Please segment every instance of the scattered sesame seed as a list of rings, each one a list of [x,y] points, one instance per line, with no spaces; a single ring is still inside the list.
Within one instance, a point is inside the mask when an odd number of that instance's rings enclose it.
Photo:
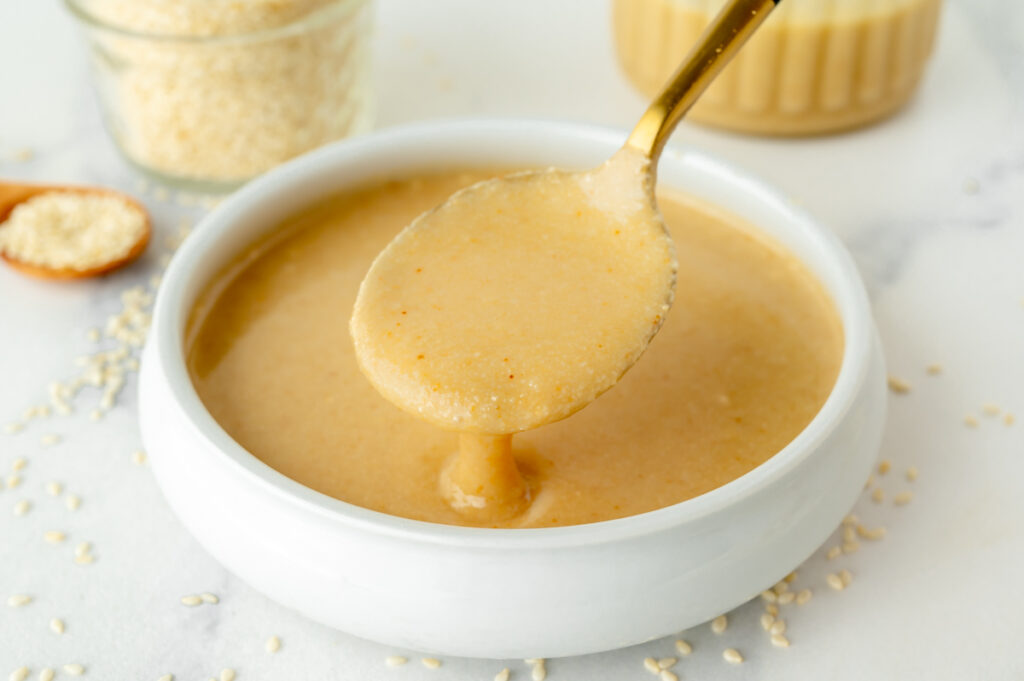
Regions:
[[[775,617],[779,615],[779,609],[777,605],[773,604],[767,604],[765,607],[765,612]]]
[[[784,635],[778,634],[773,634],[770,638],[770,642],[774,647],[787,648],[790,646],[790,641]]]
[[[281,640],[277,635],[272,636],[266,641],[265,648],[268,653],[275,653],[279,651],[281,647]]]
[[[422,658],[421,662],[423,666],[429,669],[438,669],[442,665],[441,661],[435,658]]]
[[[174,681],[174,675],[172,674],[167,674],[162,676],[157,680],[160,681]]]
[[[72,511],[77,510],[81,504],[81,500],[78,496],[73,494],[69,494],[65,500],[65,504],[68,509]]]
[[[964,417],[964,422],[968,427],[975,428],[979,426],[979,422],[977,418],[972,415],[968,415]]]
[[[66,674],[73,676],[82,676],[85,672],[85,668],[80,664],[76,664],[67,664],[63,665],[63,669]]]
[[[77,564],[86,565],[91,564],[95,561],[95,557],[91,554],[85,554],[74,557],[74,562]]]
[[[31,148],[25,148],[18,149],[14,154],[15,160],[23,162],[31,160],[35,155],[35,151]]]
[[[74,553],[76,557],[90,553],[92,547],[91,546],[90,542],[80,542],[76,547]]]
[[[29,675],[29,671],[28,667],[23,666],[16,669],[10,673],[9,677],[9,681],[25,681]]]
[[[775,622],[775,618],[772,614],[768,613],[763,613],[760,617],[760,624],[763,630],[769,631]]]
[[[55,676],[55,671],[51,668],[42,668],[38,677],[39,681],[52,681]]]
[[[234,670],[229,668],[221,669],[219,676],[220,681],[234,681],[236,674]]]
[[[44,540],[49,543],[54,544],[62,542],[66,539],[66,535],[64,532],[56,530],[51,530],[44,533]]]
[[[720,634],[724,632],[728,625],[728,621],[727,616],[723,614],[712,620],[710,627],[713,633]]]
[[[671,668],[678,662],[677,658],[673,657],[666,657],[664,658],[660,658],[657,662],[658,668],[662,670]]]
[[[906,471],[906,479],[911,482],[915,481],[918,477],[918,470],[915,466],[910,466]]]
[[[791,603],[795,600],[795,593],[790,591],[780,595],[777,602],[781,605],[787,605]]]
[[[930,364],[926,367],[926,372],[930,375],[934,376],[942,374],[943,369],[942,364],[934,363]]]
[[[826,553],[826,559],[830,560],[834,559],[838,557],[842,554],[842,547],[837,545],[829,548]]]
[[[87,330],[86,335],[87,340],[91,342],[95,343],[99,341],[101,336],[99,329],[94,327]]]
[[[810,601],[813,597],[813,593],[810,588],[805,588],[797,593],[796,602],[797,605],[803,605]]]
[[[879,487],[874,489],[871,495],[872,501],[876,503],[880,503],[884,501],[885,495],[884,490]]]
[[[842,535],[844,543],[848,543],[856,541],[856,532],[854,527],[850,526],[843,527]]]
[[[531,671],[531,681],[545,681],[547,673],[544,659],[539,659],[533,667]]]
[[[210,604],[215,604],[219,603],[219,598],[214,594],[207,592],[199,595],[203,602]]]
[[[682,656],[689,656],[692,652],[692,647],[690,643],[683,639],[679,639],[675,641],[675,647],[678,653]]]
[[[839,591],[843,590],[846,587],[842,580],[837,574],[833,573],[829,573],[826,577],[826,581],[828,585],[833,589]]]
[[[104,414],[103,410],[97,409],[92,409],[89,414],[89,419],[94,422],[98,422],[103,418]]]
[[[65,630],[65,625],[62,619],[56,618],[52,618],[49,624],[51,631],[57,634],[63,634]]]
[[[659,672],[660,681],[678,681],[678,676],[670,670],[666,669]]]
[[[766,590],[760,593],[761,599],[768,603],[772,603],[776,602],[778,597],[776,593],[772,590]]]
[[[908,382],[900,378],[890,375],[888,378],[888,386],[891,391],[896,394],[905,394],[910,392],[911,386]]]
[[[24,424],[20,422],[10,422],[4,425],[4,429],[5,433],[10,434],[16,434],[24,429]]]
[[[722,652],[723,659],[730,664],[740,664],[744,662],[744,658],[739,651],[733,648],[727,648]]]
[[[1012,426],[1015,422],[1015,416],[1011,413],[1008,412],[1004,415],[1003,422],[1006,426]]]
[[[48,494],[52,496],[58,496],[61,494],[63,487],[61,483],[56,481],[52,481],[45,484],[45,489]]]
[[[657,660],[652,657],[647,657],[643,659],[643,665],[646,670],[653,674],[658,674],[660,671]]]
[[[136,450],[132,455],[133,462],[140,465],[146,462],[146,453],[141,450]]]
[[[7,600],[7,605],[10,607],[22,607],[32,602],[33,598],[32,596],[24,594],[13,594]]]
[[[786,633],[787,626],[786,621],[778,618],[769,629],[769,632],[773,635],[780,635]]]
[[[788,585],[795,581],[798,575],[798,571],[794,570],[787,575],[784,580]]]
[[[906,505],[911,501],[913,497],[913,493],[909,491],[906,491],[899,493],[893,497],[893,503],[898,506]]]
[[[8,488],[13,489],[20,485],[22,480],[20,476],[16,474],[12,474],[7,477],[6,482]]]
[[[848,555],[855,553],[859,550],[860,546],[859,542],[855,541],[849,541],[851,542],[846,542],[842,545],[842,549],[843,553]]]
[[[197,606],[201,604],[202,600],[200,596],[196,595],[188,595],[181,598],[180,601],[183,605],[191,607]]]
[[[509,668],[506,667],[496,674],[493,681],[509,681],[510,676],[511,672]]]
[[[871,530],[863,525],[858,524],[856,529],[859,536],[872,541],[883,539],[886,533],[885,527],[880,526]]]
[[[49,434],[43,435],[40,439],[40,444],[45,447],[51,446],[59,443],[61,439],[59,435],[55,434]]]
[[[401,666],[406,664],[408,660],[402,656],[390,656],[385,659],[385,664],[389,667],[396,667]]]
[[[789,591],[789,583],[783,580],[774,585],[773,590],[777,595],[781,595]]]
[[[878,471],[879,475],[884,475],[888,473],[891,469],[892,463],[886,459],[879,462],[878,467]]]
[[[842,569],[839,573],[839,577],[843,583],[844,587],[849,585],[852,582],[853,576],[848,569]]]
[[[23,457],[18,457],[13,460],[12,465],[12,470],[16,472],[23,470],[27,465],[27,460]]]
[[[13,514],[16,516],[22,516],[26,514],[31,508],[31,502],[27,500],[21,500],[16,502],[13,508]]]
[[[982,406],[982,410],[985,415],[992,416],[996,416],[1000,414],[1002,410],[999,406],[993,403],[986,403]]]
[[[857,524],[860,521],[857,515],[851,513],[844,517],[842,523],[844,526]]]

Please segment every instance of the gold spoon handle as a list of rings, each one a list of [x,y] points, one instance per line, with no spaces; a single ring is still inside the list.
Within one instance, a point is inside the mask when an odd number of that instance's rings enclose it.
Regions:
[[[649,107],[627,139],[627,144],[641,151],[650,158],[653,168],[668,138],[680,120],[701,94],[781,0],[729,0],[705,31],[659,95]]]

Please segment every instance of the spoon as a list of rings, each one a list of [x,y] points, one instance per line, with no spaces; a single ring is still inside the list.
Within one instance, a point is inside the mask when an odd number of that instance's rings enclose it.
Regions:
[[[515,174],[467,187],[412,222],[378,255],[360,286],[350,324],[359,367],[379,392],[396,405],[436,425],[461,432],[460,453],[442,473],[442,493],[455,509],[482,522],[518,514],[530,500],[530,488],[516,472],[510,435],[568,417],[611,387],[639,358],[663,322],[673,300],[676,268],[674,248],[656,205],[654,190],[657,161],[669,136],[691,105],[775,6],[779,0],[730,0],[628,137],[624,146],[604,165],[582,173],[553,169]]]
[[[150,217],[144,206],[131,197],[119,192],[104,188],[76,186],[23,184],[0,181],[0,231],[17,206],[37,196],[53,193],[66,194],[70,193],[86,196],[111,196],[122,200],[137,209],[144,218],[144,228],[126,253],[121,254],[109,260],[83,269],[68,267],[53,267],[42,264],[24,261],[7,252],[0,245],[0,257],[12,267],[22,273],[41,278],[52,279],[74,279],[92,277],[108,273],[137,259],[144,251],[150,239],[152,229]]]

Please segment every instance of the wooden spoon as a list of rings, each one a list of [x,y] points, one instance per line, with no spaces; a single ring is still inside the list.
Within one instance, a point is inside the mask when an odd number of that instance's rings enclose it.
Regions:
[[[78,269],[67,267],[55,268],[22,261],[0,250],[0,258],[21,273],[44,279],[77,279],[97,276],[109,273],[137,259],[145,250],[150,240],[152,231],[150,214],[141,203],[126,194],[105,188],[79,186],[22,184],[0,181],[0,228],[19,204],[37,195],[55,192],[63,193],[96,194],[113,196],[123,200],[137,208],[145,216],[145,225],[142,234],[127,253],[117,258],[86,269]]]

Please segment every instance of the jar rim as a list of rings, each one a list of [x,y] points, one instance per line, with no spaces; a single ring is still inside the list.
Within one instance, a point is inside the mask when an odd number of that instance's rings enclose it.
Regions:
[[[166,43],[180,43],[198,45],[235,45],[272,40],[299,35],[330,21],[338,19],[373,1],[371,0],[336,0],[324,6],[284,24],[272,27],[227,34],[205,35],[197,35],[151,32],[124,27],[98,16],[87,8],[88,0],[63,0],[64,5],[71,15],[87,28],[127,38]]]

